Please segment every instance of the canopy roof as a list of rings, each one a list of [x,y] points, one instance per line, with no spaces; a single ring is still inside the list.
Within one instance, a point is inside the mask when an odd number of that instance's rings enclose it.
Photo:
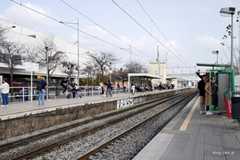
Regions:
[[[158,76],[146,73],[128,73],[128,77],[140,77],[154,79],[163,79],[159,76]]]
[[[230,67],[230,65],[226,64],[207,64],[201,63],[197,63],[197,66],[204,67]]]

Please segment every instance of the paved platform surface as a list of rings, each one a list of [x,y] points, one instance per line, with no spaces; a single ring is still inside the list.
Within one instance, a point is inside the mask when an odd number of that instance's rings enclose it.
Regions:
[[[240,129],[239,124],[235,123],[224,116],[218,115],[199,115],[199,100],[200,99],[196,98],[177,115],[149,144],[137,154],[133,160],[240,160]]]
[[[111,97],[107,97],[104,95],[92,96],[79,98],[71,99],[65,99],[67,98],[59,99],[51,99],[47,100],[43,106],[38,106],[37,101],[29,102],[11,103],[6,107],[0,107],[0,119],[4,120],[5,119],[9,119],[26,115],[31,114],[41,113],[43,112],[55,110],[59,108],[73,107],[74,106],[78,105],[78,106],[86,104],[105,102],[120,99],[131,97],[133,97],[133,96],[132,94],[128,93],[118,93],[120,94],[115,94]],[[172,91],[170,90],[164,90],[160,91],[146,92],[136,93],[134,96],[138,96],[149,94],[159,93],[163,92]]]

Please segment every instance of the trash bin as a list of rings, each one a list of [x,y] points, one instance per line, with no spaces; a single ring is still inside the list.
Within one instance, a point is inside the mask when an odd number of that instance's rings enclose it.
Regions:
[[[232,118],[235,119],[240,120],[240,95],[235,95],[237,96],[233,96],[232,99]]]

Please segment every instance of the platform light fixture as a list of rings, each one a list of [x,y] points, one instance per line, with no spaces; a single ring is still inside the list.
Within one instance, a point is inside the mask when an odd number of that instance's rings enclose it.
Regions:
[[[213,49],[212,54],[215,54],[217,59],[216,60],[216,64],[218,64],[218,60],[219,50],[214,50]]]
[[[231,25],[227,27],[231,27],[228,29],[230,29],[230,33],[229,31],[231,38],[231,62],[230,60],[231,64],[231,68],[233,68],[233,17],[235,13],[236,10],[235,7],[224,7],[226,8],[221,8],[220,10],[220,14],[223,16],[231,16]]]
[[[79,49],[80,51],[79,40],[79,30],[80,28],[79,23],[79,19],[78,17],[76,22],[71,22],[59,21],[60,24],[67,24],[68,26],[68,24],[72,25],[76,25],[78,27],[76,28],[77,34],[77,69],[78,67],[77,74],[77,85],[79,85],[80,72],[79,67],[80,69],[80,64],[79,60],[80,56]]]

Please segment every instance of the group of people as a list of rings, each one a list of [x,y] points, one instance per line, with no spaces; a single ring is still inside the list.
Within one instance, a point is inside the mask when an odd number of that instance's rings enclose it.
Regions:
[[[105,94],[103,93],[106,93],[106,97],[112,97],[112,91],[113,89],[112,84],[110,80],[108,80],[107,83],[100,83],[100,89],[99,87],[100,91],[100,94],[103,95]]]
[[[61,81],[61,85],[63,88],[63,92],[61,92],[67,96],[67,98],[73,97],[71,98],[76,98],[78,91],[80,91],[80,89],[78,85],[72,80],[68,78],[65,79]],[[81,94],[79,94],[79,97],[81,97]]]
[[[38,105],[44,105],[44,101],[46,93],[46,86],[47,84],[43,77],[38,77],[38,81],[39,80],[36,87],[37,93]],[[0,86],[1,99],[2,103],[2,107],[7,107],[9,103],[9,96],[10,88],[9,84],[8,84],[6,79],[4,79],[3,78],[2,83]]]
[[[211,114],[211,112],[209,112],[210,105],[212,104],[212,88],[211,81],[208,74],[206,74],[200,75],[200,71],[199,70],[196,74],[198,75],[201,80],[198,82],[198,86],[200,99],[200,114]]]

